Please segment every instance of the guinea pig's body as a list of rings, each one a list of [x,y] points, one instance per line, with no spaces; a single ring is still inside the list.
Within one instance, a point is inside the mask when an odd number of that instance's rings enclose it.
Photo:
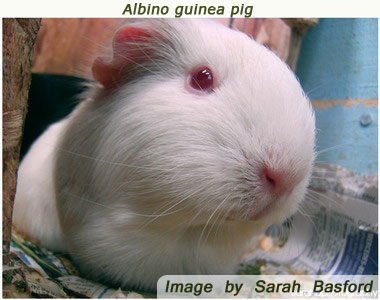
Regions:
[[[159,277],[166,274],[230,274],[235,272],[239,257],[251,239],[272,223],[281,222],[295,212],[306,190],[314,158],[314,117],[310,105],[294,75],[275,55],[243,34],[210,21],[192,20],[151,20],[121,28],[114,36],[112,60],[98,59],[93,64],[94,77],[103,85],[93,87],[87,97],[68,118],[52,126],[35,143],[20,167],[14,217],[16,227],[49,248],[69,252],[85,276],[125,287],[154,289]]]

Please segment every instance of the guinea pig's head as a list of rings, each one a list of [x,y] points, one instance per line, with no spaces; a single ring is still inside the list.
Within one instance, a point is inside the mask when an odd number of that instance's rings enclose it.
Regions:
[[[99,58],[93,64],[93,75],[103,86],[96,101],[111,115],[102,132],[102,143],[115,146],[108,153],[110,159],[122,163],[126,167],[114,171],[113,176],[125,184],[122,189],[126,202],[138,212],[160,218],[174,217],[187,225],[214,222],[246,221],[268,223],[280,222],[295,212],[306,191],[314,159],[315,131],[315,119],[310,103],[293,73],[276,55],[244,34],[227,28],[216,22],[201,20],[151,20],[128,25],[119,29],[114,37],[111,59]]]

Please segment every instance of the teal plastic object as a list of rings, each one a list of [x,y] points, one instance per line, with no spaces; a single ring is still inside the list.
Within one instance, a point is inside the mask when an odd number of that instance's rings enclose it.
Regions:
[[[378,19],[320,19],[320,23],[309,31],[303,38],[301,50],[297,68],[297,75],[300,79],[305,91],[311,99],[362,99],[378,98]]]
[[[320,101],[342,99],[378,99],[378,19],[345,19],[321,19],[319,24],[308,32],[303,39],[296,74],[310,99]],[[317,156],[317,161],[340,165],[360,173],[366,173],[373,174],[378,172],[378,106],[361,104],[346,106],[337,104],[327,108],[316,108],[317,144],[317,150],[322,152]]]

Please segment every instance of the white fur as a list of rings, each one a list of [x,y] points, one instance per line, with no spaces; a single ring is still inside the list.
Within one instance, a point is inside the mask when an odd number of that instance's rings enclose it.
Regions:
[[[55,152],[55,148],[58,139],[62,134],[62,130],[67,125],[65,120],[50,127],[38,140],[31,148],[19,167],[18,178],[13,215],[13,220],[19,232],[27,235],[32,238],[37,239],[43,246],[53,250],[67,252],[61,233],[55,201],[55,196],[53,180],[53,173]]]
[[[118,88],[114,93],[106,94],[100,89],[94,89],[92,96],[81,104],[68,119],[50,128],[36,143],[20,167],[15,213],[15,224],[21,228],[53,249],[68,249],[84,274],[94,279],[106,281],[125,287],[138,287],[154,289],[159,277],[166,274],[230,274],[235,271],[238,258],[251,238],[273,223],[282,221],[295,212],[304,195],[314,158],[315,121],[311,107],[294,75],[273,53],[241,33],[230,30],[216,23],[198,20],[153,21],[154,27],[169,39],[176,49],[163,48],[158,64],[166,70],[147,74]],[[265,191],[258,175],[264,163],[275,169],[287,169],[297,178],[291,193],[280,198],[268,214],[256,221],[250,221],[250,216],[262,211],[274,198]],[[218,83],[214,92],[197,96],[186,89],[187,72],[197,65],[206,65],[211,67]],[[56,220],[55,200],[64,238],[61,238],[60,227]],[[172,59],[165,64],[165,54]],[[46,143],[55,145],[54,149],[46,147]]]

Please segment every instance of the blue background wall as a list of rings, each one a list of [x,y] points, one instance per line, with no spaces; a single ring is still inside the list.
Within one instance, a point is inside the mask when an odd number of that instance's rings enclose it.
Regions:
[[[336,148],[318,155],[317,161],[340,165],[361,173],[378,173],[378,152],[378,111],[377,107],[378,91],[378,19],[320,19],[320,23],[309,31],[303,38],[301,50],[296,73],[315,108],[317,121],[317,150],[321,151],[336,146]]]

